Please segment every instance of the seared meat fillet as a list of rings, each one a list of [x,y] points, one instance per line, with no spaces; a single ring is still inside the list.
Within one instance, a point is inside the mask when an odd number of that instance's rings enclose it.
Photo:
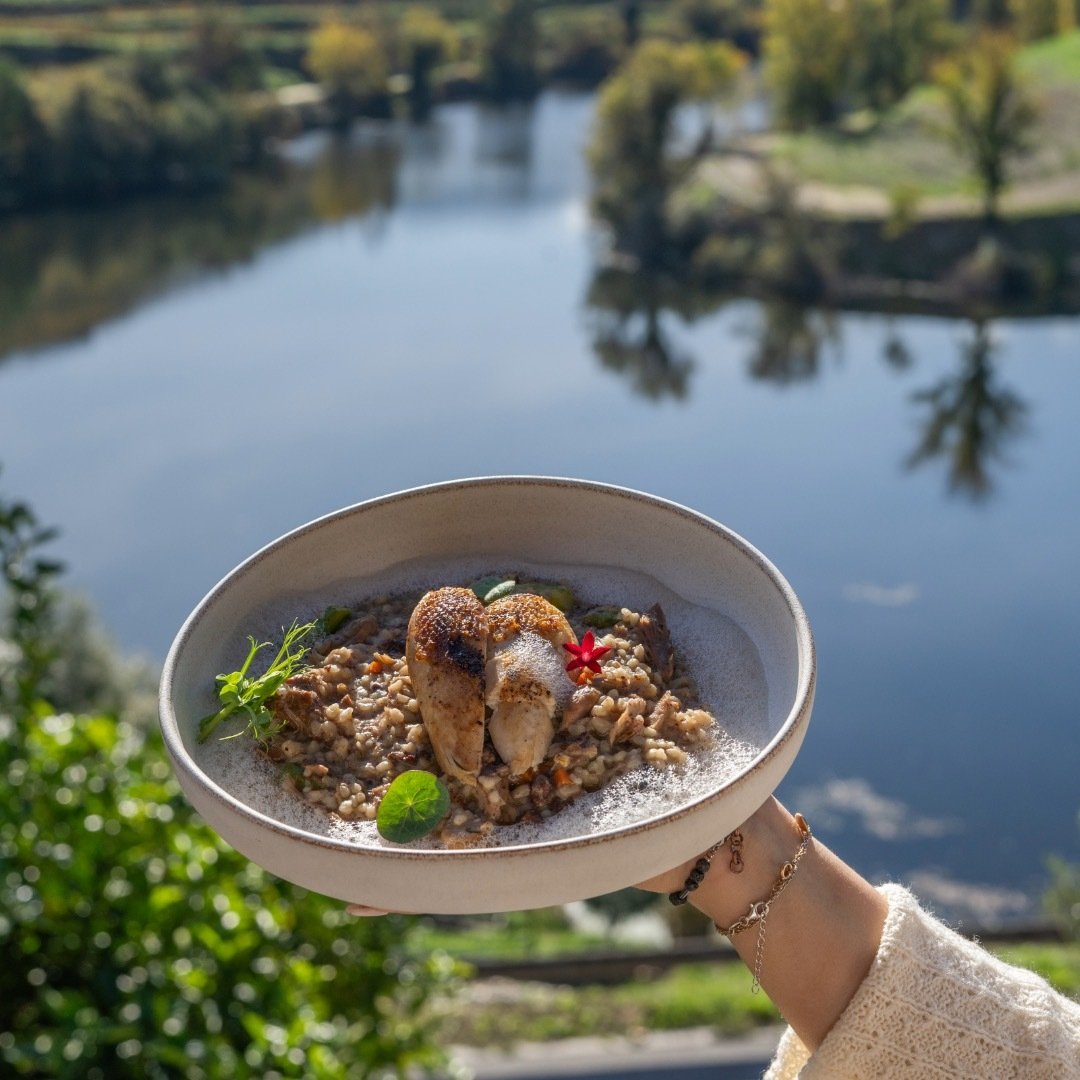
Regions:
[[[514,776],[523,774],[543,760],[555,734],[554,717],[574,690],[574,683],[566,673],[562,644],[576,642],[576,636],[562,612],[540,596],[523,592],[494,601],[487,609],[490,631],[491,653],[487,668],[487,703],[493,710],[488,727],[494,747]]]
[[[488,633],[488,620],[484,607],[469,588],[445,587],[427,593],[416,606],[409,621],[406,644],[407,663],[420,714],[436,757],[445,774],[474,784],[481,767],[485,725],[485,663]]]

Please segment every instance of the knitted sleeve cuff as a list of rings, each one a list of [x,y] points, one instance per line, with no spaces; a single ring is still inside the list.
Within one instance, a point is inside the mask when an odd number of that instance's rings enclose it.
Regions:
[[[811,1055],[790,1029],[784,1035],[765,1080],[868,1080],[894,1076],[912,1080],[948,1077],[981,1080],[991,1076],[1003,1080],[1080,1080],[1080,1006],[1055,993],[1034,973],[1006,965],[930,916],[907,890],[898,885],[884,885],[880,890],[890,904],[877,956],[851,1002],[817,1051]]]

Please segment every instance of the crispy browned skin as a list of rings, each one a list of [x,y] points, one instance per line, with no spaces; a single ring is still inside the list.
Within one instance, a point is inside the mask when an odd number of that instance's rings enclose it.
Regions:
[[[565,643],[577,643],[577,639],[564,614],[551,603],[539,595],[528,593],[512,594],[493,602],[486,608],[492,644],[498,644],[519,633],[533,633],[545,638],[558,648]]]
[[[427,593],[416,605],[409,622],[406,644],[406,654],[409,671],[421,716],[437,759],[445,773],[473,784],[481,768],[485,725],[485,666],[488,632],[488,620],[484,607],[470,589],[445,587]]]
[[[549,749],[555,730],[553,721],[557,705],[552,689],[539,680],[527,664],[522,663],[515,649],[525,634],[543,638],[556,651],[560,667],[563,659],[561,646],[566,642],[576,643],[576,636],[562,612],[540,596],[524,593],[509,596],[493,602],[487,609],[493,653],[488,666],[488,704],[494,708],[488,727],[496,751],[509,766],[512,775],[520,775],[541,762]]]

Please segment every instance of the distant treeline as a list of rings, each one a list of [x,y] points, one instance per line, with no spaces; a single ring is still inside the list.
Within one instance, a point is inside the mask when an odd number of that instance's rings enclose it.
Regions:
[[[545,26],[543,12],[533,0],[503,0],[494,4],[444,5],[457,21],[426,5],[373,5],[348,16],[319,10],[297,45],[260,46],[252,27],[308,26],[273,9],[179,10],[166,39],[153,32],[163,8],[121,12],[106,25],[114,28],[130,17],[125,47],[90,63],[19,66],[11,57],[16,31],[0,20],[0,51],[6,40],[9,59],[0,58],[0,210],[58,203],[77,203],[147,191],[200,189],[222,184],[235,168],[260,159],[273,137],[289,133],[273,91],[298,79],[315,80],[323,86],[326,121],[342,128],[359,116],[387,117],[400,110],[421,119],[437,101],[476,96],[498,101],[532,98],[551,79],[596,84],[616,67],[636,31],[634,3],[591,5],[560,16],[556,26]],[[44,18],[35,27],[43,47],[66,49],[61,18],[50,39]],[[78,52],[62,59],[86,60],[94,38],[80,34]]]
[[[1078,0],[837,0],[604,0],[566,4],[531,0],[469,0],[408,4],[380,0],[350,10],[315,4],[83,4],[76,10],[60,3],[5,5],[0,2],[0,209],[118,197],[140,191],[200,189],[224,183],[235,168],[259,159],[274,136],[286,134],[273,91],[300,79],[322,84],[325,121],[344,128],[358,116],[388,117],[401,111],[420,119],[438,102],[474,96],[496,101],[528,99],[553,82],[598,85],[626,67],[640,49],[657,43],[672,47],[722,44],[746,57],[762,55],[778,123],[797,127],[830,122],[852,107],[886,108],[925,78],[929,66],[975,24],[1028,39],[1074,27]]]

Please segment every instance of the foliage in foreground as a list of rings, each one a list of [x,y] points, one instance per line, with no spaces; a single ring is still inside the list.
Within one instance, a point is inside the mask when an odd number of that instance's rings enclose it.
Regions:
[[[89,1077],[228,1077],[247,1074],[318,1077],[385,1074],[434,1056],[418,1013],[434,985],[451,972],[448,960],[407,958],[402,950],[405,919],[353,921],[340,904],[282,883],[227,847],[187,808],[159,742],[105,716],[56,715],[40,708],[3,732],[0,845],[0,942],[6,961],[0,973],[0,1060],[19,1075]]]
[[[61,714],[41,703],[25,704],[33,680],[22,677],[0,706],[0,1016],[0,1070],[5,1076],[93,1078],[210,1078],[242,1076],[326,1078],[391,1076],[438,1059],[422,1012],[433,989],[453,975],[455,965],[441,953],[420,957],[405,950],[411,919],[352,920],[340,903],[283,883],[229,848],[190,810],[173,776],[160,739],[110,715]],[[45,635],[53,609],[49,562],[39,574],[35,543],[48,540],[24,506],[17,515],[0,503],[0,553],[8,591],[20,598],[0,637],[17,664],[37,655],[25,649],[36,635]],[[16,646],[11,625],[22,613]]]

